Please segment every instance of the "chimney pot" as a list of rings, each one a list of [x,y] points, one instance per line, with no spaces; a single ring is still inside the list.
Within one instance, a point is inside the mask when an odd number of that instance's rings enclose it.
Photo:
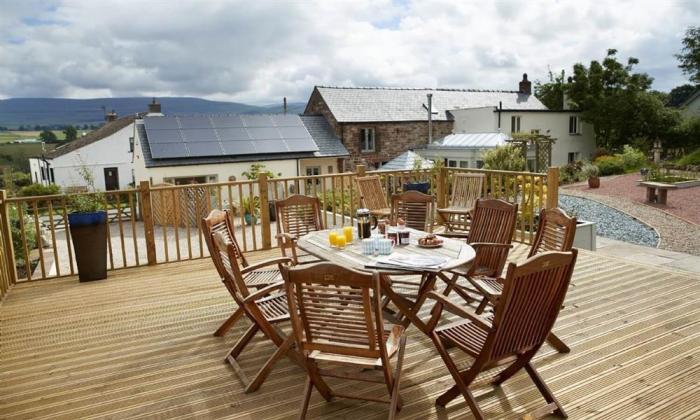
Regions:
[[[105,119],[107,122],[111,122],[116,120],[117,118],[117,114],[114,109],[112,111],[108,113],[105,115]]]
[[[532,92],[532,85],[530,81],[528,80],[526,72],[525,74],[524,72],[522,81],[520,81],[519,86],[519,93],[524,94],[530,95]]]

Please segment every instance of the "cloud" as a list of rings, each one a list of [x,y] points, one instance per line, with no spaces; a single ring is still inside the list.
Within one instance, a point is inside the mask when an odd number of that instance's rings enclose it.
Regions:
[[[315,0],[301,1],[165,1],[79,0],[51,1],[7,1],[0,16],[0,97],[44,96],[51,97],[147,96],[191,96],[255,103],[278,103],[283,95],[294,101],[306,101],[314,84],[515,89],[521,74],[527,72],[532,80],[545,79],[548,68],[570,70],[573,63],[601,59],[608,48],[617,48],[622,61],[631,55],[640,59],[639,71],[649,72],[655,79],[655,89],[666,90],[685,82],[673,54],[679,52],[684,29],[700,20],[700,7],[684,1],[619,1],[615,2],[552,0],[478,2],[453,0],[377,1],[364,0],[346,1]]]

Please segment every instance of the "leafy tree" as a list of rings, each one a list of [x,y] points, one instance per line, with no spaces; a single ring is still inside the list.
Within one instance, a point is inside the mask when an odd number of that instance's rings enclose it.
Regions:
[[[271,171],[267,169],[265,165],[261,163],[252,163],[248,171],[242,172],[242,176],[246,177],[246,179],[251,180],[257,180],[261,173],[265,173],[268,179],[275,178],[276,175]],[[278,173],[277,176],[281,176],[281,173]]]
[[[565,71],[561,69],[561,73],[555,75],[549,68],[548,77],[549,81],[545,83],[538,81],[535,82],[535,95],[549,110],[562,110],[563,108],[564,95],[566,87],[565,82]]]
[[[70,125],[63,130],[63,132],[65,135],[65,140],[69,142],[74,140],[77,139],[77,130],[74,126]]]
[[[680,61],[679,68],[681,68],[684,74],[688,75],[692,83],[700,84],[700,26],[695,27],[689,27],[686,31],[685,36],[682,41],[683,47],[680,54],[676,54],[675,57]]]
[[[700,86],[689,84],[683,84],[685,85],[678,86],[674,88],[670,91],[668,100],[667,105],[673,107],[678,107],[684,103],[690,96],[694,94],[696,90],[700,89]]]
[[[39,135],[39,139],[44,142],[48,144],[49,143],[54,143],[58,142],[57,136],[53,132],[48,130],[43,130]]]

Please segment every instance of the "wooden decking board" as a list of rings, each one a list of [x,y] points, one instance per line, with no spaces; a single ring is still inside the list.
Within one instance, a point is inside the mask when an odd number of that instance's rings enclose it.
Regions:
[[[295,418],[303,387],[303,370],[285,358],[257,394],[243,394],[240,384],[222,358],[248,324],[244,321],[222,339],[210,335],[235,307],[207,259],[111,272],[109,280],[83,285],[71,278],[18,284],[0,307],[0,418],[277,418]],[[554,330],[574,349],[571,354],[558,354],[545,345],[536,359],[538,369],[573,418],[698,418],[700,364],[693,352],[700,344],[700,279],[582,252],[566,303]],[[433,400],[451,385],[451,379],[428,339],[411,327],[402,383],[405,406],[399,418],[469,418],[470,412],[461,398],[444,409],[435,408]],[[496,391],[489,386],[475,390],[486,416],[515,418],[544,404],[528,377],[519,373]],[[386,405],[340,400],[328,404],[314,392],[309,413],[314,418],[386,418]],[[258,338],[243,355],[240,360],[246,374],[253,374],[274,348]],[[343,383],[339,387],[348,392],[386,393],[382,385]],[[528,249],[518,246],[511,257],[522,260]],[[276,250],[254,254],[258,259],[278,255]],[[460,363],[469,363],[469,357],[460,357]],[[421,313],[428,316],[428,306]]]

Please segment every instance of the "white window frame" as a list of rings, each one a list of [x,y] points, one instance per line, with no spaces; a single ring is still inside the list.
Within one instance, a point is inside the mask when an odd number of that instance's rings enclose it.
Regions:
[[[511,118],[511,133],[516,133],[520,132],[521,128],[521,116],[519,115],[512,115]]]
[[[568,152],[567,157],[567,163],[574,163],[579,160],[579,152]],[[571,159],[572,157],[573,155],[573,160]]]
[[[456,160],[448,160],[448,165],[446,166],[454,168],[458,167],[458,161]]]
[[[459,168],[469,168],[469,161],[464,160],[460,160],[459,163]]]
[[[376,151],[376,137],[374,128],[362,128],[361,131],[362,135],[360,148],[362,153],[371,153]]]
[[[570,135],[581,135],[581,123],[580,116],[576,115],[570,115],[569,118],[569,126],[568,130]],[[572,132],[572,121],[574,121],[574,129]]]

